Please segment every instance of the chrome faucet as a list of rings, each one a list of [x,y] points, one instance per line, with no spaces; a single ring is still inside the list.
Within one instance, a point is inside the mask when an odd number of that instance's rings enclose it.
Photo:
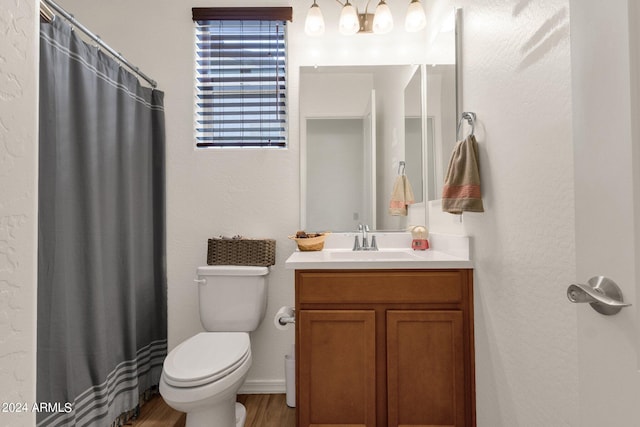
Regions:
[[[368,225],[358,224],[358,230],[362,236],[362,247],[358,237],[360,236],[356,235],[354,241],[353,251],[376,251],[378,250],[377,246],[376,237],[374,234],[372,237],[371,245],[369,245],[368,238],[368,234],[370,230]]]
[[[371,239],[371,243],[368,250],[373,251],[378,251],[377,243],[376,240],[376,236],[374,235],[372,235]]]
[[[360,244],[359,237],[358,235],[355,235],[353,249],[352,247],[352,251],[361,251],[362,249]]]
[[[364,250],[368,250],[368,238],[369,226],[367,225],[359,224],[358,229],[362,234],[362,249]]]

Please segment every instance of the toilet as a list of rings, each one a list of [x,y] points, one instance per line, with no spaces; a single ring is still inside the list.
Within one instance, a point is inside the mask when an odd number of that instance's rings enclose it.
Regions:
[[[268,267],[244,266],[204,266],[198,267],[196,283],[198,287],[200,320],[206,332],[201,332],[176,346],[165,359],[159,387],[160,393],[167,404],[175,409],[186,413],[186,427],[243,427],[246,419],[245,407],[236,401],[236,396],[248,373],[252,360],[249,333],[257,328],[263,320],[266,309]]]

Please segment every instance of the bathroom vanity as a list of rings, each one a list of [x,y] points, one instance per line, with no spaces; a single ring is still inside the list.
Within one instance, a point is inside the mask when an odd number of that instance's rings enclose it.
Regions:
[[[298,427],[329,426],[397,427],[402,426],[475,426],[475,386],[473,330],[473,272],[470,261],[433,250],[416,254],[406,250],[407,256],[423,256],[422,260],[409,260],[396,255],[354,255],[351,263],[329,250],[312,254],[296,252],[287,262],[287,267],[295,270],[296,344],[296,400]],[[323,258],[324,262],[309,261],[314,257]]]

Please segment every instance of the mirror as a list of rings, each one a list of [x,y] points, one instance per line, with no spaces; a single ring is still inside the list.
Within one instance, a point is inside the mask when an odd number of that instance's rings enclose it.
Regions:
[[[427,200],[435,200],[441,198],[444,179],[448,165],[449,159],[457,141],[456,133],[457,119],[456,84],[456,67],[452,64],[426,65],[427,107],[426,128],[427,172],[426,179],[428,183]]]
[[[424,186],[425,176],[423,166],[424,162],[423,141],[424,134],[423,129],[424,125],[423,118],[422,73],[424,66],[415,70],[413,75],[404,90],[404,130],[405,172],[413,190],[416,204],[424,202]]]
[[[301,227],[308,231],[355,231],[359,223],[368,224],[375,230],[395,231],[406,230],[410,225],[428,224],[428,202],[441,197],[442,183],[451,152],[456,142],[456,47],[453,30],[432,33],[421,61],[428,65],[317,65],[300,67],[299,100],[301,171]],[[405,162],[405,170],[413,189],[416,203],[410,206],[408,216],[391,216],[388,212],[390,198],[401,160]],[[439,15],[448,15],[444,8]]]
[[[304,229],[316,231],[354,231],[359,223],[368,224],[376,230],[399,230],[408,227],[408,217],[391,217],[388,212],[388,205],[399,163],[405,159],[405,137],[404,92],[410,80],[417,74],[417,93],[412,93],[412,97],[418,100],[418,111],[411,114],[420,119],[421,91],[420,67],[415,65],[384,65],[380,66],[354,66],[300,67],[300,114],[303,202]],[[415,208],[411,218],[418,216],[417,223],[425,224],[424,209],[416,214]],[[420,163],[413,163],[412,167],[416,176],[424,176]]]

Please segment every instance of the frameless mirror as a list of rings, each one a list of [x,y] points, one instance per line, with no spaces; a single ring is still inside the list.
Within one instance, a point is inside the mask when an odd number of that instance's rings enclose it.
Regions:
[[[423,105],[422,75],[423,67],[417,67],[411,79],[404,89],[404,131],[405,173],[412,187],[416,203],[422,203],[424,200],[424,190],[425,172],[423,168],[424,160],[424,145],[423,141],[424,135]]]
[[[418,110],[411,113],[414,118],[420,118],[421,92],[420,67],[415,65],[385,65],[381,66],[354,66],[300,67],[300,105],[301,157],[303,228],[310,230],[353,231],[359,223],[369,224],[375,230],[404,230],[409,224],[409,217],[391,217],[388,212],[390,198],[400,161],[405,161],[405,90],[417,73],[417,86],[409,88],[412,98],[416,99]],[[414,223],[425,224],[424,210],[413,209]],[[411,171],[418,177],[424,176],[421,162],[412,162]],[[416,150],[422,151],[421,142],[414,142]],[[421,186],[422,178],[415,181]]]
[[[428,200],[441,199],[443,183],[450,156],[456,143],[457,110],[456,95],[456,74],[455,65],[451,64],[426,65],[427,105],[426,132],[427,168],[426,167],[428,187],[427,194]]]

